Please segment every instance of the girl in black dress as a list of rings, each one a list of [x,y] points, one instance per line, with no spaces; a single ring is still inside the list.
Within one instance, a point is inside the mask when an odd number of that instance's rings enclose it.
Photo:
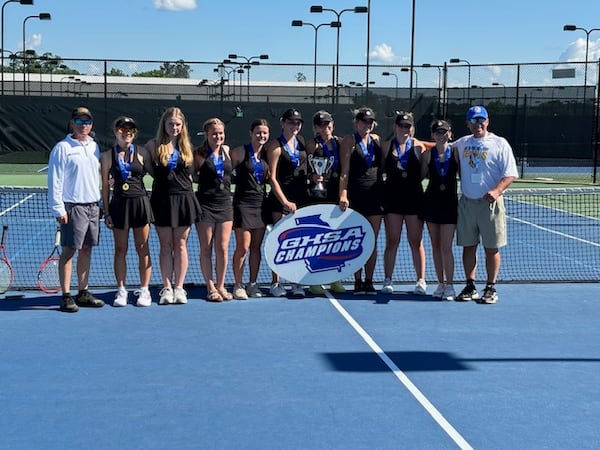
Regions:
[[[219,302],[233,299],[231,292],[227,291],[224,284],[228,260],[228,249],[233,223],[233,210],[231,190],[232,163],[229,152],[229,147],[224,144],[225,138],[225,125],[219,118],[212,118],[205,121],[203,125],[205,141],[194,153],[194,163],[197,177],[198,187],[196,194],[202,208],[201,220],[196,224],[200,245],[200,262],[202,273],[206,283],[209,301]],[[213,270],[213,248],[215,255],[215,274]]]
[[[159,294],[159,304],[187,304],[187,294],[183,287],[188,268],[187,240],[192,225],[200,219],[200,206],[194,194],[192,185],[193,151],[184,114],[179,107],[170,107],[163,114],[160,120],[156,138],[147,143],[146,147],[152,156],[154,168],[154,179],[150,201],[155,219],[155,225],[160,243],[160,264],[163,287]]]
[[[280,119],[282,134],[276,139],[268,143],[266,152],[270,175],[269,180],[271,187],[265,207],[270,211],[272,223],[276,223],[287,214],[291,214],[306,204],[306,182],[307,178],[306,155],[304,144],[299,134],[303,124],[303,120],[300,112],[294,109],[287,109]],[[286,295],[286,290],[281,286],[279,276],[273,272],[270,292],[272,296],[280,297]],[[304,290],[299,284],[292,284],[292,296],[300,298],[305,296]]]
[[[442,120],[436,120],[431,125],[431,133],[436,146],[422,155],[422,176],[430,179],[425,192],[421,218],[426,222],[431,240],[434,264],[439,284],[432,297],[454,300],[455,292],[453,285],[454,265],[454,257],[452,247],[456,227],[458,202],[457,185],[458,160],[452,151],[449,141],[452,135],[451,126],[449,122]]]
[[[233,224],[236,240],[236,246],[232,261],[235,284],[233,291],[234,298],[243,300],[249,297],[261,297],[262,294],[257,284],[257,280],[261,259],[261,246],[265,231],[265,224],[263,220],[263,209],[266,196],[265,184],[268,178],[268,166],[264,158],[264,148],[269,138],[269,123],[264,119],[258,119],[253,121],[250,127],[250,143],[232,149],[231,158],[235,173],[235,190],[233,199],[234,219]],[[249,257],[249,283],[246,287],[242,282],[245,259]]]
[[[385,213],[386,247],[384,253],[384,281],[381,293],[393,293],[392,277],[403,226],[405,224],[407,237],[417,281],[413,293],[420,295],[426,295],[425,268],[425,254],[422,238],[424,224],[419,215],[423,202],[423,191],[420,164],[421,155],[425,148],[425,144],[414,138],[415,126],[413,113],[401,111],[396,114],[394,138],[384,143],[385,161],[384,207]]]
[[[138,257],[138,265],[140,281],[140,289],[134,292],[138,295],[136,306],[150,306],[152,299],[148,288],[151,275],[151,260],[148,244],[150,224],[154,219],[149,199],[143,181],[145,175],[153,172],[151,158],[146,149],[133,144],[137,131],[137,125],[132,118],[121,116],[113,122],[113,131],[116,138],[116,145],[101,155],[102,203],[108,206],[108,212],[104,217],[106,226],[112,230],[114,239],[114,271],[118,289],[112,306],[125,306],[128,302],[128,293],[125,286],[127,268],[126,261],[129,237],[129,228],[133,229],[134,242]]]
[[[340,156],[341,161],[340,194],[339,204],[341,209],[344,210],[349,207],[362,214],[369,222],[373,229],[376,243],[384,211],[383,204],[382,151],[380,137],[373,132],[376,125],[374,111],[367,107],[362,107],[355,113],[354,122],[356,133],[344,137],[341,145]],[[363,282],[362,277],[362,269],[355,273],[354,294],[377,294],[372,282],[377,256],[377,245],[375,245],[372,253],[364,266],[365,278]]]

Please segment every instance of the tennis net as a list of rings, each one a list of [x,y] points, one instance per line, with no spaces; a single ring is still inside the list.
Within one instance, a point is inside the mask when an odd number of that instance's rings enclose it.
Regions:
[[[561,282],[570,281],[595,282],[600,279],[600,188],[583,188],[511,189],[506,192],[505,199],[508,221],[508,245],[501,250],[502,260],[499,282]],[[38,268],[53,248],[56,223],[47,204],[47,190],[43,188],[0,187],[0,225],[9,225],[6,250],[15,272],[15,283],[12,289],[36,289]],[[113,269],[114,246],[111,232],[102,224],[100,246],[94,249],[90,281],[91,287],[111,287],[115,285]],[[405,232],[403,232],[393,277],[395,283],[414,283],[415,275]],[[204,284],[199,265],[199,248],[197,234],[193,229],[188,242],[190,264],[186,283],[198,285]],[[127,285],[134,288],[138,283],[137,260],[132,237],[129,245]],[[152,285],[160,286],[160,275],[158,253],[158,237],[153,229],[150,238],[150,246],[153,263]],[[383,253],[385,246],[385,234],[383,227],[378,239],[378,258],[374,282],[383,282]],[[436,280],[428,234],[426,228],[423,237],[426,254],[426,279],[432,282]],[[455,247],[455,281],[464,281],[460,247]],[[262,284],[270,284],[271,274],[267,264],[263,262],[258,282]],[[478,281],[485,281],[483,250],[479,248]],[[226,280],[228,284],[234,283],[230,263]],[[233,255],[235,239],[232,233],[229,256]]]

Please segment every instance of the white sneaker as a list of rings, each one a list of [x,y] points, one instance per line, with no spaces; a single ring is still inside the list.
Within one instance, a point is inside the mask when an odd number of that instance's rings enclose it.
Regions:
[[[445,300],[452,301],[456,298],[456,293],[454,288],[452,284],[447,284],[444,290],[443,297],[441,297]]]
[[[419,279],[417,282],[413,291],[414,294],[421,295],[426,295],[426,291],[427,287],[426,281],[423,279]]]
[[[117,292],[114,299],[113,304],[114,307],[123,307],[127,305],[128,301],[128,292],[125,288],[121,287],[120,287]]]
[[[305,293],[304,289],[301,285],[297,284],[293,284],[292,287],[292,296],[295,298],[303,298],[305,297]]]
[[[445,284],[443,283],[439,283],[435,291],[433,292],[432,297],[437,298],[443,298],[445,290]]]
[[[137,303],[136,301],[136,306],[141,307],[146,307],[151,305],[152,301],[151,295],[147,287],[145,288],[139,288],[141,289],[135,291],[134,294],[138,296]]]
[[[174,297],[172,288],[170,288],[164,287],[159,293],[159,305],[165,305],[172,304],[174,300]]]
[[[246,290],[247,294],[249,297],[258,298],[262,297],[263,295],[257,283],[250,283],[247,288]]]
[[[237,284],[234,286],[233,293],[233,297],[236,299],[240,300],[244,300],[248,299],[248,295],[246,290],[242,284]]]
[[[381,293],[386,294],[390,294],[394,292],[394,290],[391,279],[390,278],[386,278],[383,283],[383,286],[381,290]]]
[[[285,297],[286,295],[286,289],[282,287],[280,283],[273,283],[270,288],[270,292],[271,296],[276,297]]]
[[[188,301],[187,296],[187,292],[181,287],[176,287],[173,292],[173,303],[178,304],[186,304]]]

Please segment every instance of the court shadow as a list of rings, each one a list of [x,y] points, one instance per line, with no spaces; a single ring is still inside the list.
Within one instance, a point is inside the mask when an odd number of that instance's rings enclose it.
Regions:
[[[61,296],[60,294],[52,295],[39,295],[35,292],[32,293],[25,292],[21,293],[16,293],[7,296],[0,301],[0,311],[15,311],[40,310],[59,311]],[[107,306],[111,304],[114,296],[114,292],[97,293],[92,291],[94,296],[104,301]]]
[[[457,358],[452,353],[442,352],[404,351],[397,352],[386,352],[386,354],[401,371],[408,372],[451,371],[455,371],[472,370],[462,360]],[[375,353],[369,352],[345,352],[343,353],[323,353],[321,355],[331,369],[336,371],[347,372],[381,372],[390,370],[387,366]]]

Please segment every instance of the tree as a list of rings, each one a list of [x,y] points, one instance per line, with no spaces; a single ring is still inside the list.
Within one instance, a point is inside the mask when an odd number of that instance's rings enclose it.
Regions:
[[[126,76],[126,75],[123,70],[115,68],[111,68],[111,70],[106,74],[109,76]]]
[[[148,77],[171,78],[190,78],[191,69],[189,65],[185,64],[184,60],[179,60],[174,64],[167,62],[163,63],[160,68],[144,72],[136,72],[132,74],[132,76],[139,77]]]
[[[302,72],[298,72],[295,76],[296,80],[299,82],[306,82],[307,78]]]

